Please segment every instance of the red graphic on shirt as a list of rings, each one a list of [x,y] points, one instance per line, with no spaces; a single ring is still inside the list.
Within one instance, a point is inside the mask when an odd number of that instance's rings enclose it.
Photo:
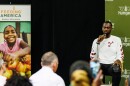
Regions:
[[[113,40],[112,42],[108,42],[108,47],[110,47],[113,42],[114,44]]]

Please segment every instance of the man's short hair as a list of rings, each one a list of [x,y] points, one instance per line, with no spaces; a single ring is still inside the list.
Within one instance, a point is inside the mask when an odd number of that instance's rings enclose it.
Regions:
[[[46,52],[45,55],[44,53],[41,59],[42,66],[43,65],[50,65],[56,58],[58,61],[58,58],[56,54],[51,51],[48,51],[50,52]]]
[[[109,23],[111,26],[112,28],[112,22],[108,21],[106,21],[102,24],[107,23]]]

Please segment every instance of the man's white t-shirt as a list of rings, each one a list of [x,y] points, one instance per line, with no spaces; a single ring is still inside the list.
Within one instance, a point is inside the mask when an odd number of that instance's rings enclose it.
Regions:
[[[46,66],[43,66],[40,70],[35,73],[29,78],[31,82],[33,85],[34,86],[65,86],[65,84],[63,80],[60,76],[53,72],[51,68]]]

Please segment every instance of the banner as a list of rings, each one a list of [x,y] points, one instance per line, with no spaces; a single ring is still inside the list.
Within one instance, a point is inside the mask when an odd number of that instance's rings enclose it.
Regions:
[[[7,76],[5,77],[10,78],[11,76],[14,72],[18,73],[18,74],[23,76],[30,77],[31,73],[31,53],[30,55],[31,49],[31,5],[15,5],[9,4],[11,5],[0,5],[0,48],[0,60],[3,60],[6,65],[7,69],[3,76]],[[19,53],[23,53],[24,51],[24,54],[22,55]],[[17,57],[15,56],[16,54],[17,56]],[[15,59],[12,58],[16,57],[15,58]],[[24,41],[21,41],[22,40]],[[5,48],[7,49],[4,49]],[[25,49],[26,48],[28,49]]]
[[[31,12],[30,9],[30,5],[0,5],[0,21],[30,21],[31,19],[31,15],[30,17]]]
[[[112,22],[113,26],[112,34],[117,36],[121,38],[123,46],[124,54],[124,61],[123,66],[124,64],[123,68],[124,70],[122,74],[122,80],[120,86],[124,86],[124,79],[129,77],[127,76],[130,75],[130,68],[129,64],[130,58],[129,59],[130,53],[129,54],[130,48],[130,33],[129,35],[130,27],[130,0],[105,0],[105,20],[108,20]]]

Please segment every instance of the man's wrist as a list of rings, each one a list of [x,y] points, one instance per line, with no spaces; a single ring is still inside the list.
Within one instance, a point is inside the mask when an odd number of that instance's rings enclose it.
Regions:
[[[96,42],[96,44],[100,44],[100,42]]]

